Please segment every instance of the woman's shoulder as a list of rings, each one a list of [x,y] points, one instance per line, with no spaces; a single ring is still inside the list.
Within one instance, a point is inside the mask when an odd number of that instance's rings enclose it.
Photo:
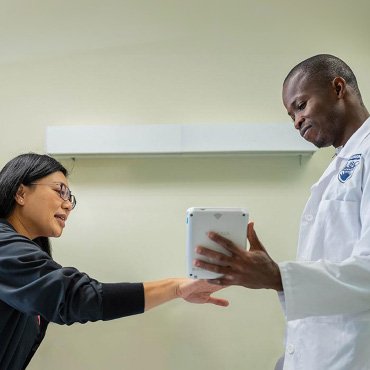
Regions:
[[[10,223],[3,219],[0,219],[0,253],[6,249],[11,248],[17,247],[19,249],[33,250],[37,251],[41,248],[35,243],[33,241],[18,233],[17,232]]]

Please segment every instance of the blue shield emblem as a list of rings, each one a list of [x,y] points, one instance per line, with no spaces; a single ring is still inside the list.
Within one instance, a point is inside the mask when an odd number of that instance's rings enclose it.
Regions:
[[[343,183],[345,182],[352,177],[354,171],[360,162],[360,161],[362,154],[355,154],[350,157],[345,166],[339,173],[338,176],[339,181]]]

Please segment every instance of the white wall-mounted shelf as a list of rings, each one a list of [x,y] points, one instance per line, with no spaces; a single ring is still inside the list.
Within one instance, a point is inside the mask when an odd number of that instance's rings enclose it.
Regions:
[[[298,132],[289,123],[275,124],[264,124],[165,124],[127,125],[80,125],[48,126],[46,134],[46,150],[48,154],[55,156],[69,157],[92,156],[156,155],[195,155],[218,154],[278,154],[311,155],[317,150],[314,146],[301,138]]]

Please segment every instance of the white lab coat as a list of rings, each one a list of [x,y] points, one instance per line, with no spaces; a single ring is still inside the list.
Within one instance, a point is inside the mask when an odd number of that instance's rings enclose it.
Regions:
[[[320,179],[311,189],[311,195],[302,215],[297,258],[297,262],[284,262],[279,264],[285,293],[279,295],[287,318],[286,345],[283,370],[361,370],[370,369],[370,119],[368,119],[353,135],[338,153]]]

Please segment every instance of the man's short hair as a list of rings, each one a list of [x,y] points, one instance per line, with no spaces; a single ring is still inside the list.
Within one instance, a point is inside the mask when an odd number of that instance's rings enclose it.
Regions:
[[[320,54],[309,58],[299,63],[292,69],[284,80],[284,84],[292,77],[298,73],[303,72],[306,77],[320,81],[325,84],[330,82],[337,77],[342,77],[350,87],[352,87],[356,94],[361,100],[361,95],[358,86],[356,77],[350,67],[343,61],[337,57],[327,54]]]

